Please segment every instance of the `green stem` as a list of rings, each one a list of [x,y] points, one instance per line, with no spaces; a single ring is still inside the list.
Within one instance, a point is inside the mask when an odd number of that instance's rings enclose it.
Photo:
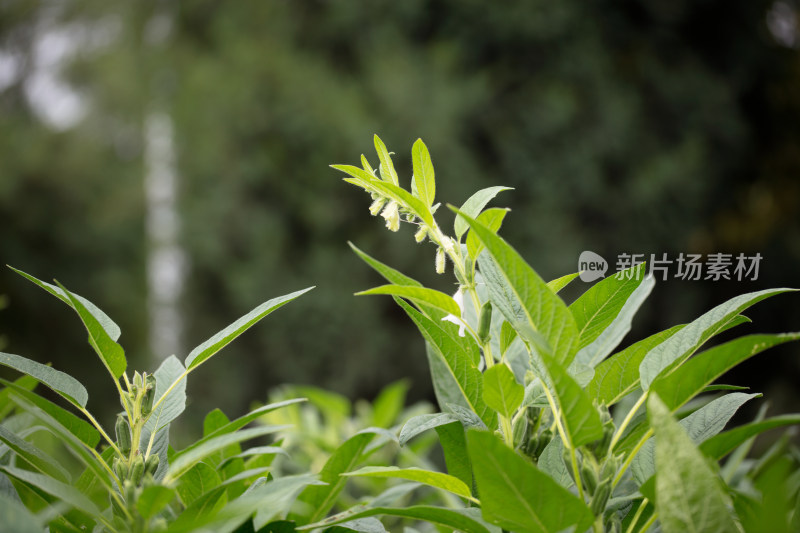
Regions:
[[[555,401],[546,385],[543,389],[553,412],[556,426],[563,443],[569,448],[572,466],[575,478],[575,482],[578,490],[579,496],[582,501],[584,500],[584,496],[580,471],[577,464],[577,458],[575,449],[562,424],[559,411],[556,406]]]
[[[640,504],[629,526],[626,531],[626,533],[633,533],[635,530],[635,526],[642,514],[644,510],[649,502],[648,498],[644,498]]]
[[[119,456],[123,456],[121,452],[114,442],[108,435],[103,428],[89,412],[84,407],[79,407],[80,411],[84,414],[100,433],[103,437]],[[92,447],[91,450],[96,452]],[[106,463],[103,461],[104,465]]]
[[[639,531],[644,532],[646,532],[649,528],[655,521],[657,517],[655,510],[653,514],[650,518]]]
[[[500,419],[506,443],[510,448],[514,449],[513,434],[513,427],[509,418],[500,414]]]
[[[610,455],[623,434],[639,409],[644,403],[648,397],[649,391],[645,391],[629,411],[614,436],[609,446],[607,453]]]
[[[633,449],[628,455],[625,461],[621,467],[619,471],[612,484],[612,489],[617,486],[621,479],[623,475],[632,462],[634,458],[638,452],[645,443],[653,434],[653,430],[649,429],[644,435]]]

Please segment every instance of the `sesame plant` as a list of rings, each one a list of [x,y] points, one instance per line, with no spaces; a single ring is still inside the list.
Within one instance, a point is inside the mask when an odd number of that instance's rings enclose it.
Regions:
[[[390,152],[376,135],[377,170],[362,155],[361,166],[332,165],[347,175],[344,180],[371,194],[370,214],[382,217],[390,232],[411,225],[416,242],[433,246],[435,272],[454,275],[458,288],[454,296],[425,286],[351,245],[355,253],[389,282],[358,294],[392,296],[421,332],[440,412],[410,417],[399,432],[399,443],[406,444],[434,429],[445,457],[446,470],[387,467],[351,472],[351,476],[385,476],[421,482],[458,496],[446,506],[412,505],[393,507],[367,502],[308,527],[321,527],[364,517],[405,516],[461,531],[560,532],[800,531],[800,455],[786,436],[760,457],[747,457],[754,438],[765,431],[800,423],[800,415],[766,416],[763,408],[755,422],[725,429],[740,406],[762,395],[716,382],[726,371],[773,346],[797,340],[800,333],[745,335],[704,349],[713,336],[751,321],[742,314],[752,305],[793,289],[773,289],[743,294],[717,306],[691,322],[672,327],[619,349],[635,314],[653,288],[654,280],[643,263],[599,281],[568,305],[558,294],[578,273],[547,282],[498,234],[508,209],[485,206],[507,187],[492,187],[478,191],[459,207],[437,204],[433,164],[425,144],[417,139],[412,149],[413,172],[409,189],[401,186]],[[449,209],[456,215],[451,231],[436,218]]]
[[[117,342],[121,329],[94,304],[59,285],[48,284],[17,270],[20,274],[76,310],[88,333],[88,340],[114,383],[120,410],[112,429],[100,423],[87,408],[88,392],[74,377],[44,364],[17,355],[0,352],[0,363],[24,375],[15,381],[0,380],[4,388],[0,392],[0,530],[18,532],[62,531],[155,532],[266,530],[286,516],[297,494],[321,482],[306,472],[280,477],[270,474],[270,464],[279,451],[274,447],[256,446],[242,451],[240,444],[274,434],[286,428],[275,425],[244,427],[266,414],[303,400],[289,399],[264,406],[231,421],[220,410],[211,411],[204,421],[204,436],[178,452],[170,444],[170,425],[186,407],[186,377],[247,329],[272,312],[311,289],[306,289],[268,300],[198,346],[182,361],[171,355],[153,373],[128,372],[124,350]],[[60,406],[34,390],[39,383],[58,395],[70,409]]]

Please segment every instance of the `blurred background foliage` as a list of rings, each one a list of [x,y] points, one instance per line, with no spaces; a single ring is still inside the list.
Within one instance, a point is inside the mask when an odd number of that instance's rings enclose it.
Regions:
[[[146,197],[144,193],[146,117],[155,107],[171,119],[178,181],[179,243],[188,261],[180,307],[184,320],[183,353],[262,301],[312,284],[318,289],[282,310],[226,349],[227,353],[190,381],[190,410],[198,417],[217,406],[234,415],[281,383],[313,384],[353,398],[371,398],[388,382],[408,377],[410,400],[433,398],[421,339],[389,298],[353,298],[352,293],[381,283],[351,252],[346,241],[427,284],[453,292],[452,277],[433,274],[433,246],[414,244],[409,228],[392,235],[367,213],[369,198],[340,180],[330,163],[356,163],[362,152],[376,165],[371,136],[377,132],[396,154],[396,165],[408,186],[411,143],[421,136],[433,154],[440,200],[458,205],[479,188],[494,185],[514,186],[494,203],[512,208],[502,234],[548,279],[576,270],[578,253],[589,248],[613,262],[619,253],[762,253],[758,281],[707,282],[671,281],[658,284],[628,340],[693,318],[730,296],[766,287],[800,285],[800,69],[797,3],[791,0],[734,2],[674,0],[582,1],[511,0],[492,4],[473,0],[337,2],[318,0],[223,2],[210,1],[0,0],[0,260],[45,279],[55,278],[103,308],[123,329],[122,343],[133,366],[151,370],[166,353],[152,353],[148,341]],[[50,362],[88,384],[93,409],[118,409],[103,402],[113,390],[87,345],[78,320],[63,305],[5,269],[0,274],[0,293],[8,296],[0,321],[5,350]],[[800,375],[797,348],[790,347],[747,366],[729,380],[769,393],[777,412],[800,408],[794,388]],[[800,330],[797,295],[757,307],[749,332]]]

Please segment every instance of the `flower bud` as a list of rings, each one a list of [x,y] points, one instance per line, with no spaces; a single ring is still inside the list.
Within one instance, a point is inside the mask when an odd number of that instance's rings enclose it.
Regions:
[[[604,482],[598,486],[592,498],[590,505],[591,510],[594,516],[600,516],[604,513],[607,502],[611,493],[611,482]]]
[[[137,370],[134,375],[134,378],[133,383],[134,387],[138,389],[142,389],[143,385],[143,381],[142,376]]]
[[[145,391],[142,402],[141,411],[142,415],[148,415],[152,410],[154,400],[156,380],[154,375],[148,375],[145,380]]]
[[[491,335],[490,331],[492,315],[492,305],[490,301],[486,301],[480,309],[478,331],[478,340],[485,345],[490,339]]]
[[[420,243],[426,238],[428,230],[427,226],[423,224],[422,223],[419,227],[418,231],[417,231],[414,236],[416,243]]]
[[[160,459],[157,454],[154,453],[149,455],[145,463],[145,472],[148,474],[154,475],[159,465]]]
[[[145,465],[141,454],[137,454],[132,462],[130,472],[130,479],[134,484],[138,486],[141,482],[144,472]]]
[[[371,216],[377,216],[381,211],[386,202],[386,199],[381,197],[376,197],[372,203],[369,209]]]
[[[582,479],[587,490],[590,495],[594,493],[597,487],[598,482],[597,475],[593,467],[589,461],[583,461],[581,468],[581,475]]]
[[[126,462],[115,457],[112,464],[112,468],[115,474],[121,482],[128,478],[128,466]]]
[[[131,447],[131,432],[129,423],[126,416],[124,414],[120,413],[117,418],[115,429],[118,446],[123,455],[130,453]]]
[[[445,266],[446,262],[445,257],[445,253],[443,248],[439,247],[436,254],[435,263],[435,270],[437,274],[443,274],[445,271]]]

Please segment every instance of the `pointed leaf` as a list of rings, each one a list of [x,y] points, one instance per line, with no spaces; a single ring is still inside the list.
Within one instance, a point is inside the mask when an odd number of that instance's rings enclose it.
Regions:
[[[417,303],[426,304],[434,307],[447,314],[451,314],[458,317],[461,317],[461,308],[451,296],[436,290],[422,287],[393,285],[386,285],[356,293],[355,296],[366,295],[379,295],[384,294],[397,296],[411,300]]]
[[[586,392],[600,403],[610,406],[616,403],[635,389],[639,383],[639,367],[642,361],[649,351],[667,339],[681,329],[684,325],[678,325],[637,342],[600,363],[595,369],[594,376],[586,388]]]
[[[484,371],[483,388],[483,398],[487,405],[506,418],[510,418],[514,414],[521,404],[524,397],[524,387],[518,383],[510,369],[504,363],[499,363]]]
[[[81,319],[89,335],[89,340],[90,344],[94,349],[109,372],[115,380],[118,380],[126,370],[127,364],[123,348],[111,337],[103,326],[98,320],[83,304],[83,303],[64,287],[59,285],[68,298]]]
[[[648,390],[656,377],[680,365],[687,359],[706,341],[721,331],[725,329],[726,325],[740,313],[754,304],[772,296],[795,290],[783,288],[765,290],[746,294],[735,297],[709,311],[689,324],[667,340],[650,351],[640,365],[640,377],[643,390]]]
[[[434,170],[428,149],[421,138],[417,140],[412,147],[413,181],[413,188],[416,189],[417,195],[428,207],[433,206],[435,195],[435,183]]]
[[[716,460],[720,460],[747,440],[764,432],[776,428],[800,424],[800,415],[796,414],[773,417],[762,421],[754,422],[741,426],[739,426],[714,436],[703,442],[700,446],[701,451],[708,456]]]
[[[459,479],[468,487],[473,487],[473,480],[472,469],[467,448],[465,430],[463,424],[459,422],[451,422],[451,423],[438,426],[435,428],[439,437],[439,441],[443,451],[448,473],[453,476]]]
[[[325,517],[335,503],[338,496],[346,483],[346,479],[340,475],[350,471],[359,463],[363,452],[369,442],[373,439],[374,435],[369,433],[359,433],[350,438],[339,446],[329,458],[319,475],[319,480],[327,484],[308,486],[299,497],[303,502],[307,503],[312,511],[308,521],[315,522]]]
[[[496,234],[500,229],[505,217],[509,209],[503,208],[490,208],[479,214],[475,220]],[[466,244],[468,254],[473,260],[477,260],[481,252],[485,248],[483,244],[473,232],[467,233]]]
[[[499,193],[506,190],[513,190],[512,188],[500,186],[495,186],[480,190],[475,193],[460,207],[459,211],[475,219],[487,204]],[[469,228],[467,221],[462,216],[457,216],[454,225],[454,229],[456,240],[460,241],[461,237],[466,233]]]
[[[341,165],[335,164],[330,167],[345,173],[351,176],[351,178],[345,178],[346,181],[369,191],[372,190],[371,184],[378,180],[375,176],[363,169],[350,165]]]
[[[560,410],[570,447],[577,447],[601,438],[603,434],[602,424],[599,413],[592,404],[590,397],[555,359],[544,355],[542,359],[549,375]]]
[[[745,402],[759,395],[751,394],[734,393],[725,395],[712,401],[679,422],[693,442],[698,445],[721,431],[736,412]],[[644,484],[655,472],[655,439],[650,439],[642,447],[632,461],[630,470],[639,485]]]
[[[275,310],[314,288],[310,287],[305,289],[272,299],[260,305],[194,349],[187,357],[184,363],[189,371],[197,367],[249,328]]]
[[[422,284],[381,262],[373,258],[355,246],[352,242],[347,242],[350,247],[361,259],[369,265],[388,281],[393,284],[397,285],[422,287]]]
[[[156,381],[154,396],[154,403],[156,407],[144,425],[140,442],[140,446],[146,449],[152,432],[160,430],[172,422],[184,411],[186,404],[186,393],[185,366],[173,355],[163,361],[154,374]],[[169,389],[169,395],[165,398],[161,399]]]
[[[385,197],[395,201],[402,206],[406,206],[412,213],[418,217],[430,227],[434,227],[434,220],[429,207],[421,200],[397,185],[383,181],[376,181],[371,184],[371,188],[379,194]]]
[[[399,441],[401,445],[405,445],[412,438],[428,430],[436,427],[458,421],[460,419],[451,413],[436,413],[434,414],[424,414],[413,417],[406,422],[402,428],[399,435]]]
[[[345,476],[388,477],[404,479],[421,483],[448,491],[465,498],[471,498],[471,493],[469,488],[464,482],[453,476],[439,472],[436,472],[414,467],[408,468],[369,466],[352,472],[341,474]]]
[[[657,393],[662,401],[673,411],[687,402],[711,383],[727,371],[743,361],[772,346],[800,339],[800,333],[774,335],[752,335],[741,337],[704,351],[688,361],[670,374],[658,378],[650,389]]]
[[[381,140],[376,133],[374,136],[374,145],[380,161],[379,170],[382,179],[387,182],[397,185],[399,184],[399,180],[391,159],[391,156],[382,140]]]
[[[476,366],[472,355],[467,352],[462,345],[438,325],[420,313],[404,302],[398,301],[417,326],[439,361],[444,363],[447,371],[457,385],[459,396],[463,401],[464,405],[478,415],[488,427],[494,427],[496,420],[495,414],[485,404],[482,395],[482,375]]]
[[[121,333],[119,326],[110,319],[106,314],[87,299],[74,293],[71,294],[84,305],[101,325],[108,335],[113,341],[117,341]],[[74,309],[71,299],[66,294],[60,287],[51,284],[40,280],[29,274],[15,268],[9,266],[9,268],[51,294],[55,296]]]
[[[100,438],[100,434],[92,425],[68,411],[53,403],[47,399],[25,388],[19,386],[14,382],[9,382],[0,378],[0,383],[7,387],[4,391],[9,391],[11,400],[18,396],[35,405],[50,415],[66,428],[74,435],[91,448],[95,448],[99,442]]]
[[[565,287],[572,281],[579,276],[579,272],[563,276],[547,282],[547,286],[556,294]]]
[[[713,472],[703,456],[680,425],[672,418],[669,408],[660,401],[657,394],[652,394],[648,400],[648,412],[656,440],[656,506],[662,530],[666,533],[704,532],[708,531],[736,533],[738,530],[730,510],[731,502],[720,478]]]
[[[537,463],[538,468],[543,472],[547,474],[561,486],[568,489],[574,485],[574,483],[563,457],[564,446],[562,441],[558,434],[554,436],[541,453]]]
[[[652,290],[655,283],[653,276],[645,276],[641,267],[639,274],[642,279],[627,280],[614,284],[607,284],[611,280],[615,280],[616,276],[609,277],[594,286],[570,307],[581,331],[579,349],[574,362],[594,368],[616,348],[631,328],[633,317]],[[576,306],[582,299],[580,312]],[[593,292],[596,287],[602,288]],[[590,293],[595,297],[594,302]],[[608,299],[601,303],[604,298]],[[593,307],[593,303],[598,305]]]
[[[0,442],[5,443],[8,448],[38,471],[59,481],[65,483],[71,483],[70,475],[67,471],[63,469],[59,463],[34,445],[20,437],[0,424]]]
[[[40,490],[57,498],[72,507],[93,516],[101,514],[94,503],[72,486],[46,475],[24,470],[10,466],[0,466],[3,471],[10,476],[35,487]]]
[[[479,259],[480,270],[487,285],[492,303],[524,339],[535,344],[538,351],[552,354],[560,364],[569,366],[576,352],[578,331],[574,319],[564,303],[546,284],[512,247],[489,229],[469,217],[465,216],[470,228],[483,243],[486,249]],[[545,341],[544,345],[538,340],[539,336]]]
[[[405,518],[427,522],[465,533],[490,533],[490,530],[479,521],[467,515],[467,510],[456,510],[430,506],[417,505],[408,507],[397,508],[385,507],[374,507],[361,509],[357,508],[338,514],[321,521],[299,527],[298,531],[302,531],[326,527],[361,518],[384,515]]]
[[[489,522],[517,533],[559,532],[574,526],[576,531],[584,531],[592,524],[593,516],[585,503],[517,454],[491,433],[469,429],[467,436],[469,450],[482,507],[483,517]]]
[[[23,357],[17,355],[0,352],[0,364],[7,366],[34,378],[62,396],[71,403],[80,407],[85,407],[88,400],[88,393],[83,385],[74,378],[65,373]]]
[[[177,454],[173,457],[167,475],[167,480],[174,480],[179,478],[198,462],[209,455],[233,444],[283,430],[290,426],[260,426],[255,428],[245,429],[234,433],[221,435],[206,441],[199,445]]]
[[[179,480],[176,488],[181,500],[186,508],[189,506],[202,495],[218,487],[221,483],[221,479],[216,469],[203,462],[198,462],[185,473]]]

